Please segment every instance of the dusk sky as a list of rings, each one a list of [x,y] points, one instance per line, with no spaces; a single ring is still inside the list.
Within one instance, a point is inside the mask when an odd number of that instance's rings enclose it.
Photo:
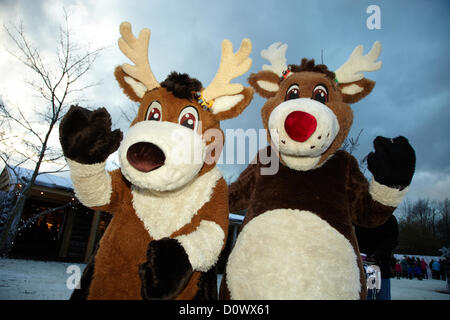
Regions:
[[[323,49],[323,61],[331,70],[335,70],[346,61],[357,45],[364,44],[364,53],[368,52],[375,41],[379,40],[383,47],[379,60],[384,63],[380,71],[364,74],[377,83],[369,97],[353,105],[354,125],[348,137],[354,137],[363,129],[355,156],[359,160],[372,150],[372,141],[378,135],[389,137],[404,135],[416,150],[417,160],[416,171],[408,196],[411,200],[423,197],[440,200],[450,196],[450,71],[449,60],[450,1],[438,1],[373,1],[337,0],[322,1],[282,0],[277,1],[207,0],[87,1],[57,0],[40,1],[28,0],[0,0],[0,97],[6,104],[19,105],[26,108],[39,107],[40,102],[24,83],[30,73],[8,51],[15,50],[2,25],[12,26],[22,21],[28,37],[49,60],[54,53],[59,26],[63,20],[63,7],[70,13],[69,22],[75,38],[83,43],[91,43],[92,48],[107,46],[95,63],[93,70],[85,79],[86,83],[100,81],[99,85],[83,92],[83,105],[91,107],[106,107],[111,114],[115,125],[125,131],[128,125],[120,116],[120,109],[133,108],[133,104],[121,91],[113,75],[115,66],[129,61],[118,49],[119,26],[122,21],[130,21],[136,34],[143,27],[151,28],[149,57],[153,72],[161,83],[171,71],[182,72],[199,79],[205,88],[215,75],[219,64],[222,39],[230,39],[235,51],[243,38],[249,38],[254,46],[251,55],[253,63],[249,72],[235,81],[248,86],[247,77],[254,72],[258,72],[267,61],[260,56],[261,51],[277,40],[288,44],[287,64],[298,64],[303,57],[313,58],[320,63]],[[265,100],[256,94],[253,101],[240,117],[222,122],[222,129],[262,129],[260,110]],[[381,11],[381,29],[369,29],[365,23],[370,16],[366,11],[370,5],[378,5]],[[225,175],[236,177],[247,165],[219,165]]]

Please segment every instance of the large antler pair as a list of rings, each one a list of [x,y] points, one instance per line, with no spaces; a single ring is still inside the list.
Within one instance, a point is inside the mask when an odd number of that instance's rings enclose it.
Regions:
[[[227,40],[222,41],[222,53],[221,62],[218,71],[210,85],[202,92],[203,100],[210,101],[225,95],[233,95],[242,91],[244,87],[240,84],[234,84],[230,83],[231,80],[247,72],[250,68],[252,60],[248,57],[251,51],[251,43],[249,39],[244,39],[239,50],[235,53],[233,53],[231,41]],[[160,86],[153,74],[148,59],[148,50],[150,34],[150,30],[146,28],[140,31],[137,39],[133,34],[131,28],[131,24],[127,22],[123,22],[120,26],[120,33],[122,36],[118,42],[120,50],[136,65],[122,64],[123,71],[145,85],[148,91]]]
[[[380,70],[383,62],[377,60],[381,51],[381,42],[376,41],[367,55],[363,56],[363,46],[361,45],[355,48],[349,59],[340,67],[335,71],[336,77],[339,83],[348,83],[360,80],[364,77],[363,72]],[[270,65],[263,65],[262,69],[271,71],[281,77],[287,69],[285,54],[287,49],[287,44],[282,44],[278,42],[272,44],[269,48],[262,51],[261,56],[270,62]]]

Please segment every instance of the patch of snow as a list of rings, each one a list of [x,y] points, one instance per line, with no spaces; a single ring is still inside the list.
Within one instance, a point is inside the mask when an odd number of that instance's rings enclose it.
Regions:
[[[81,273],[86,265],[63,262],[50,262],[29,260],[13,259],[0,259],[0,300],[67,300],[73,291],[67,287],[67,282],[71,274],[67,272],[68,268],[73,265],[79,266]],[[441,280],[435,280],[399,279],[391,278],[392,300],[450,300],[450,294],[440,293],[447,291],[446,282]],[[221,275],[219,275],[218,282],[218,288],[220,285]]]
[[[68,263],[13,259],[0,259],[0,300],[65,300],[69,298],[73,290],[67,287],[67,281],[72,274],[67,272],[67,268],[72,265],[76,265],[80,267],[81,273],[86,265],[82,264]]]
[[[450,294],[441,293],[447,291],[446,281],[429,279],[430,280],[406,279],[401,279],[391,278],[391,296],[392,300],[450,300]]]
[[[44,186],[46,187],[60,189],[73,190],[73,185],[71,179],[56,175],[56,174],[43,173],[38,175],[35,182],[36,185]],[[17,167],[17,172],[20,177],[25,180],[29,180],[33,174],[33,170],[21,167]],[[8,167],[10,178],[10,183],[15,184],[19,182],[16,177]]]

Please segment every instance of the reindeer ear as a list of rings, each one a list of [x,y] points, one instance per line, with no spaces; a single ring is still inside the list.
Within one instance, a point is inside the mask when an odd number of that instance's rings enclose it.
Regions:
[[[253,90],[250,88],[244,88],[240,93],[233,95],[226,95],[215,99],[213,104],[211,108],[211,112],[213,113],[215,119],[219,121],[229,119],[236,117],[243,112],[243,111],[250,103],[253,97]]]
[[[368,95],[373,89],[375,85],[374,81],[364,78],[363,79],[349,83],[339,84],[344,102],[351,104],[355,103],[359,101]]]
[[[276,95],[280,87],[280,79],[278,75],[271,71],[265,70],[257,73],[252,73],[248,80],[249,83],[254,89],[258,94],[265,98],[270,98]]]
[[[126,95],[132,100],[136,102],[140,102],[144,95],[147,90],[145,85],[139,81],[128,75],[124,72],[121,66],[117,66],[114,73],[116,79]]]

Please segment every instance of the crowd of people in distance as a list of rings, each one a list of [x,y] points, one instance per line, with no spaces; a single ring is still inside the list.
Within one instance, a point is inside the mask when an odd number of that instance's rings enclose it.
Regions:
[[[395,259],[394,273],[397,279],[403,278],[412,279],[416,278],[419,280],[425,279],[429,279],[429,275],[431,275],[431,278],[437,280],[446,280],[446,270],[445,266],[449,264],[448,259],[432,260],[428,263],[423,258],[403,256],[403,258],[399,260]]]

